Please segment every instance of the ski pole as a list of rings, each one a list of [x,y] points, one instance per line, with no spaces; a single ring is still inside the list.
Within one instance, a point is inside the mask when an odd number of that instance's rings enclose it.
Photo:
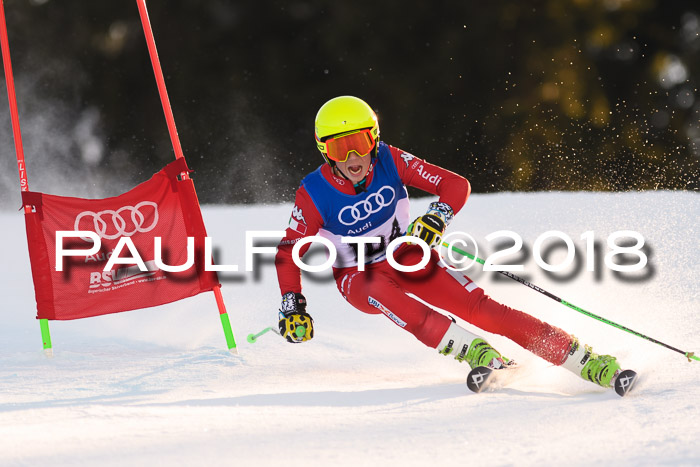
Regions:
[[[588,311],[581,308],[539,287],[508,271],[498,271],[499,273],[508,277],[548,297],[568,307],[585,315],[629,333],[684,355],[690,363],[693,360],[700,361],[700,357],[695,356],[694,352],[686,352],[667,344],[626,327]],[[443,241],[442,246],[446,247],[483,265],[485,261],[448,243]]]
[[[267,327],[258,333],[254,334],[252,333],[247,336],[247,341],[250,343],[255,343],[259,337],[272,330],[276,334],[282,336],[279,332],[276,327]],[[305,336],[306,331],[305,326],[297,326],[295,330],[295,334],[299,337]]]
[[[275,333],[279,334],[275,327],[268,327],[259,332],[260,333],[254,334],[252,333],[247,336],[247,341],[250,343],[255,343],[257,339],[258,338],[266,333],[270,331],[274,331]]]

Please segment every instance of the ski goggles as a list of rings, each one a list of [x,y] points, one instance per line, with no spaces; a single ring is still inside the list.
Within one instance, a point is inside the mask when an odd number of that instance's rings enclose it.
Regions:
[[[317,139],[317,144],[320,151],[326,155],[330,159],[337,162],[346,162],[351,152],[354,152],[361,157],[363,157],[370,153],[375,146],[376,142],[371,133],[371,129],[364,129],[357,132],[329,138],[325,141],[321,141]]]

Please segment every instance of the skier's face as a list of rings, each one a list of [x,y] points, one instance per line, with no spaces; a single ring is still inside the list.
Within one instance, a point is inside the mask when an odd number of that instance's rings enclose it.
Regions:
[[[351,152],[345,162],[336,162],[337,167],[352,183],[357,183],[363,180],[367,174],[370,166],[371,160],[370,154],[360,156],[355,152]]]

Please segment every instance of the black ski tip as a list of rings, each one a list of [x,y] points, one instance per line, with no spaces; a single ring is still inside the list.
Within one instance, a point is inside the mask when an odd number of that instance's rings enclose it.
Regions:
[[[466,384],[468,388],[472,391],[476,393],[480,393],[487,385],[488,380],[492,373],[494,369],[483,366],[478,366],[471,370],[468,375],[466,380]]]
[[[624,397],[633,387],[637,380],[637,373],[632,370],[623,370],[617,377],[615,381],[614,387],[615,391],[619,396]]]

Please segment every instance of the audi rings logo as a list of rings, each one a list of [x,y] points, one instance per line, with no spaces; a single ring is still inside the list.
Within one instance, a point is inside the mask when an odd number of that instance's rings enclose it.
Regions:
[[[143,201],[134,206],[124,206],[116,210],[105,210],[97,212],[87,211],[82,212],[75,218],[74,230],[80,230],[80,222],[85,218],[92,219],[95,233],[103,239],[112,240],[122,236],[131,236],[136,233],[145,233],[154,229],[159,219],[157,203],[149,201]],[[153,216],[149,224],[145,225],[147,216]]]
[[[378,212],[383,208],[388,206],[395,200],[395,192],[393,188],[389,186],[384,186],[375,193],[370,194],[366,199],[358,202],[351,206],[347,206],[342,209],[338,216],[338,220],[344,225],[349,226],[366,219],[372,214]]]

